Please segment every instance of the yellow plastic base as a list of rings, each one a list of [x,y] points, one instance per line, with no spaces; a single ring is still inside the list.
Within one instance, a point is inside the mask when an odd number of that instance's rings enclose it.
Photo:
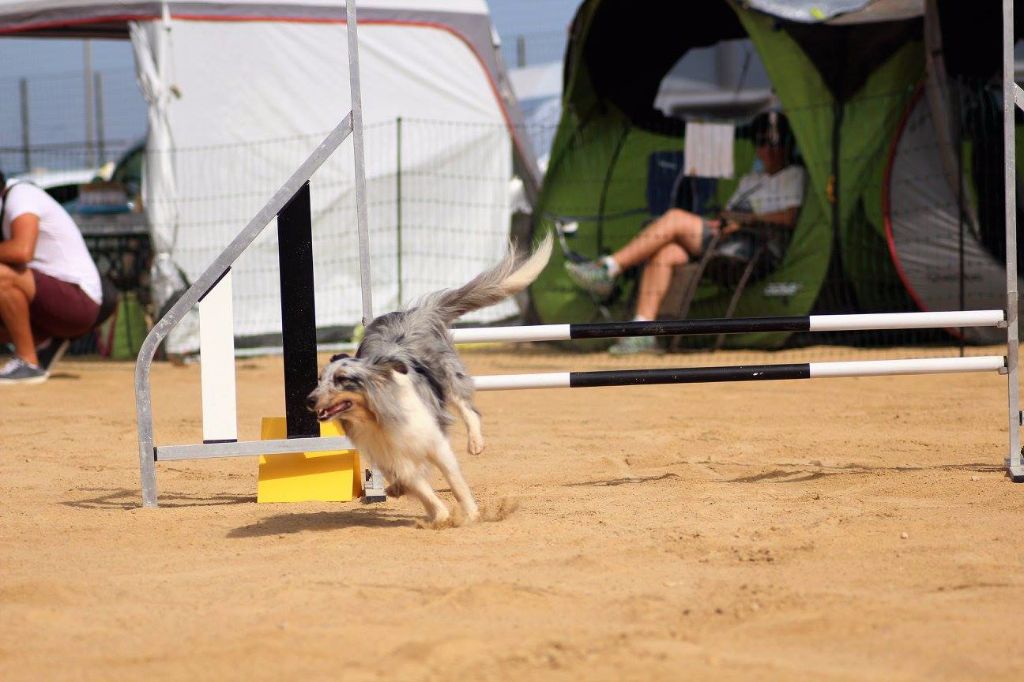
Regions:
[[[257,488],[257,503],[324,501],[349,501],[362,495],[362,485],[358,452],[353,450],[327,452],[299,453],[259,457],[259,468]],[[285,417],[264,417],[261,426],[261,440],[282,439],[287,437],[287,426]],[[339,436],[343,434],[335,421],[320,424],[321,436]]]

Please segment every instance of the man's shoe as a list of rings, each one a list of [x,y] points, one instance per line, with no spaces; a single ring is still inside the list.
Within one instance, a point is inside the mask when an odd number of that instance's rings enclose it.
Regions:
[[[614,355],[628,355],[644,353],[663,353],[663,349],[659,344],[656,337],[650,336],[636,336],[632,337],[624,337],[608,348],[608,353]]]
[[[568,277],[578,286],[603,299],[608,297],[612,292],[614,284],[614,279],[602,263],[593,261],[578,263],[566,261],[565,266]]]
[[[39,365],[43,370],[49,373],[65,354],[71,343],[70,339],[62,338],[50,338],[36,349]]]
[[[28,363],[19,357],[15,356],[8,361],[0,370],[0,386],[4,385],[25,384],[38,384],[46,381],[48,377],[48,373],[41,367]]]

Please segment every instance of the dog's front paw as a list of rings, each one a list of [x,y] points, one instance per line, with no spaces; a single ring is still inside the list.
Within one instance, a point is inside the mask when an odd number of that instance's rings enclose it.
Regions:
[[[401,482],[394,482],[387,486],[384,491],[387,497],[397,498],[402,497],[405,493],[405,489]]]
[[[431,518],[422,519],[416,523],[419,528],[438,530],[455,527],[457,524],[452,516],[446,510],[444,513],[440,513]]]
[[[472,436],[468,439],[467,448],[468,452],[473,455],[480,455],[483,451],[486,444],[482,435],[477,436]]]

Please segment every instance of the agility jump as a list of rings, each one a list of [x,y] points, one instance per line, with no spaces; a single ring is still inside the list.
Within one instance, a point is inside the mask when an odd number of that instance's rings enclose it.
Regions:
[[[1024,482],[1020,435],[1018,295],[1015,191],[1006,191],[1006,314],[999,310],[707,320],[550,325],[508,328],[460,329],[452,331],[456,342],[569,340],[644,335],[716,334],[748,332],[907,329],[993,326],[1007,329],[1007,355],[975,357],[663,369],[652,369],[483,376],[475,378],[477,390],[610,386],[822,378],[826,377],[997,371],[1008,376],[1009,453],[1005,462],[1012,481]],[[294,211],[302,228],[308,232],[308,179],[351,133],[355,141],[356,195],[364,323],[372,319],[369,280],[368,238],[354,1],[347,0],[347,13],[352,110],[156,325],[145,340],[136,365],[136,397],[143,506],[157,506],[156,461],[351,449],[348,438],[318,438],[301,422],[308,414],[293,398],[304,395],[298,365],[315,364],[315,329],[283,319],[288,439],[251,442],[210,442],[194,445],[154,446],[149,370],[159,344],[190,309],[212,292],[229,274],[230,266],[274,218]],[[1006,150],[1004,188],[1015,188],[1014,106],[1024,109],[1024,92],[1013,80],[1012,1],[1004,0],[1003,42],[1004,146]],[[312,287],[297,291],[289,289],[289,295],[312,300]],[[312,278],[312,263],[298,265],[304,278]],[[282,271],[297,264],[282,253]],[[233,367],[233,356],[224,361]],[[289,287],[283,271],[282,284]]]

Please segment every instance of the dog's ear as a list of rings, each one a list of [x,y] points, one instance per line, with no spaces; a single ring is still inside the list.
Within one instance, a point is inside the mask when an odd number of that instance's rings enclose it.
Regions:
[[[384,358],[379,361],[380,365],[401,374],[408,374],[409,369],[405,362],[397,358],[390,357],[388,358]]]
[[[338,360],[339,360],[351,357],[346,353],[341,353],[333,355],[330,359],[330,362],[334,362]]]

